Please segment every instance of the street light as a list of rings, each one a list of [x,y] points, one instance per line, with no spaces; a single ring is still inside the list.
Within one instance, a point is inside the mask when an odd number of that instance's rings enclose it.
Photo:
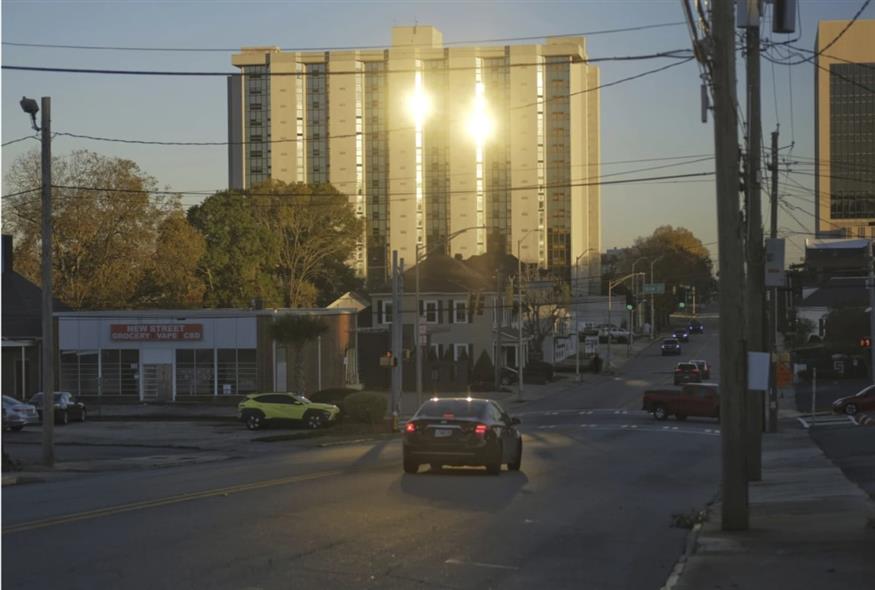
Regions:
[[[579,324],[579,320],[576,312],[575,317],[575,332],[577,340],[576,345],[576,363],[575,372],[577,382],[581,381],[580,369],[580,347]],[[574,268],[579,270],[579,261],[589,252],[597,250],[596,248],[588,248],[575,259]],[[575,290],[579,290],[580,278],[580,272],[578,271],[578,277],[575,286]],[[580,304],[575,301],[575,308],[577,309]]]
[[[644,274],[642,273],[631,273],[614,281],[609,281],[608,298],[608,327],[607,350],[606,366],[609,371],[611,367],[611,329],[612,325],[611,323],[612,305],[612,289],[631,277],[633,277],[637,274]]]
[[[477,229],[485,229],[487,226],[470,226],[447,235],[445,239],[438,240],[434,247],[425,252],[421,253],[421,244],[417,241],[415,249],[415,284],[414,323],[415,357],[416,387],[418,407],[422,402],[422,382],[421,361],[422,353],[420,339],[420,263],[430,254],[434,252],[441,246],[448,245],[451,240],[460,235],[470,230]]]
[[[639,288],[638,281],[634,281],[633,283],[635,300],[634,300],[635,310],[633,314],[633,323],[637,324],[640,323],[639,313],[638,308],[638,300]],[[647,260],[647,257],[640,257],[632,264],[632,269],[633,275],[635,272],[635,268],[640,261]],[[633,330],[634,326],[630,329],[630,337]]]
[[[532,233],[539,230],[533,228],[525,231],[517,242],[518,274],[517,278],[518,288],[518,348],[517,352],[518,386],[517,390],[518,394],[518,400],[522,401],[524,388],[524,377],[523,373],[524,369],[523,340],[523,317],[522,294],[522,276],[521,245],[522,241]]]
[[[51,149],[51,97],[41,97],[41,108],[34,99],[22,97],[20,104],[23,111],[30,116],[33,129],[41,132],[41,201],[42,207],[41,222],[42,226],[41,277],[41,308],[42,350],[41,354],[43,402],[42,439],[43,461],[48,466],[54,465],[54,422],[51,418],[54,413],[54,344],[52,262],[52,207],[51,196],[52,174]],[[41,126],[36,125],[36,114],[41,111]]]
[[[655,336],[655,313],[654,300],[655,294],[651,291],[650,305],[651,339],[652,341]],[[650,262],[650,283],[654,286],[654,264],[665,257],[665,255],[661,255]]]

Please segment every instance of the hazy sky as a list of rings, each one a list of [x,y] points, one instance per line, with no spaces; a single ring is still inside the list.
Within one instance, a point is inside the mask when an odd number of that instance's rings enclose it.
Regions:
[[[388,45],[392,25],[429,24],[440,28],[447,42],[581,33],[659,23],[680,23],[683,19],[680,0],[610,1],[405,2],[385,1],[230,1],[214,0],[84,1],[2,0],[2,41],[11,42],[137,47],[234,49],[247,45],[277,45],[288,49]],[[29,120],[17,106],[21,96],[52,96],[53,131],[128,139],[188,141],[226,141],[226,79],[218,77],[103,76],[2,71],[2,142],[29,135]],[[706,160],[677,167],[672,160],[631,163],[611,162],[680,156],[710,156],[713,152],[712,127],[699,122],[699,70],[693,61],[661,73],[601,90],[601,129],[603,176],[649,167],[670,166],[615,178],[712,171],[713,163]],[[665,224],[688,227],[716,253],[716,218],[713,179],[669,183],[604,186],[602,191],[604,248],[623,246]],[[179,191],[220,189],[227,184],[227,147],[158,147],[57,138],[52,149],[57,156],[81,148],[134,160],[163,186]],[[27,48],[2,45],[3,65],[232,72],[229,51],[197,52],[149,52]],[[795,145],[783,152],[791,160],[813,158],[813,65],[780,66],[762,62],[762,105],[765,145],[777,120],[781,127],[781,146]],[[679,25],[643,31],[587,36],[589,58],[630,55],[690,48],[687,27]],[[811,231],[813,219],[812,166],[799,163],[785,184],[793,194],[786,197],[798,222],[781,210],[778,223],[783,233]],[[864,0],[801,1],[797,46],[812,49],[818,20],[851,18]],[[601,63],[602,84],[672,62],[665,60]],[[27,140],[2,149],[3,172],[16,157],[38,144]],[[788,234],[788,262],[797,261],[805,234]],[[739,91],[743,92],[743,64],[739,62]],[[874,17],[871,5],[862,18]]]

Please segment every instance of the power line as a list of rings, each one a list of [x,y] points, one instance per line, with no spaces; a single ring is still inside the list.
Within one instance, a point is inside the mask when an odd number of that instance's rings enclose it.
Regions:
[[[241,51],[241,47],[229,48],[203,48],[157,47],[107,46],[36,43],[3,41],[3,45],[18,47],[87,50],[110,51],[147,52],[171,52],[194,53],[218,52],[225,53]],[[592,36],[645,30],[670,27],[683,25],[683,22],[670,22],[630,27],[573,33],[529,36],[460,41],[443,41],[444,46],[461,45],[474,45],[580,36]],[[390,49],[391,45],[374,45],[370,46],[278,48],[285,52],[302,52],[368,50]]]
[[[33,135],[28,135],[30,136],[25,136],[17,139],[8,141],[3,143],[0,147],[4,147],[23,141],[30,139],[34,139],[38,140],[39,138],[37,136]]]
[[[219,193],[229,192],[227,188],[210,191],[176,191],[160,190],[126,189],[103,187],[92,187],[73,185],[53,185],[52,188],[57,189],[130,194],[144,194],[158,196],[174,196],[193,195],[208,196]],[[652,181],[709,176],[713,175],[714,171],[704,171],[692,173],[603,181],[555,184],[542,186],[544,190],[551,189],[638,183]],[[348,197],[341,193],[327,193],[315,191],[305,193],[273,193],[239,192],[251,197],[260,196],[317,197]],[[540,189],[536,184],[531,186],[515,186],[503,188],[500,192],[532,191]],[[475,189],[457,190],[447,191],[441,195],[460,194],[473,194],[479,191]],[[415,197],[417,193],[413,192],[396,192],[392,195]],[[3,195],[3,198],[11,198],[18,194]],[[391,201],[409,200],[411,199],[387,199]],[[317,203],[311,203],[307,206],[317,205]],[[38,189],[29,189],[28,193]]]
[[[360,75],[366,73],[362,70],[327,71],[279,72],[274,71],[254,73],[235,71],[178,71],[156,70],[125,70],[94,68],[70,68],[43,66],[24,66],[3,64],[1,69],[8,70],[53,73],[116,75],[192,77],[226,77],[230,76],[269,77],[320,77],[346,75]],[[597,63],[613,61],[630,61],[667,58],[682,60],[689,59],[690,49],[677,49],[659,53],[584,59],[583,63]],[[532,62],[528,63],[504,64],[505,68],[563,65],[561,63]],[[422,69],[410,68],[409,69],[387,70],[377,73],[383,75],[413,73],[422,72]],[[441,68],[439,72],[462,71],[474,71],[478,66],[457,66]],[[381,60],[375,63],[386,63]]]

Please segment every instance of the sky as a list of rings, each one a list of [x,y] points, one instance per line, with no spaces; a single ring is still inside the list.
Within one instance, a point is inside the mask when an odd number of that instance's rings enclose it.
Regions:
[[[680,0],[478,1],[319,1],[127,0],[105,1],[58,0],[2,0],[2,65],[119,69],[230,72],[230,51],[242,46],[267,45],[303,49],[389,45],[392,25],[436,25],[447,42],[574,34],[684,21]],[[224,77],[169,77],[66,74],[2,70],[2,142],[30,135],[30,121],[17,105],[21,97],[52,96],[52,131],[134,140],[227,141],[226,90]],[[621,178],[713,171],[712,160],[676,165],[689,159],[640,161],[689,155],[693,160],[713,155],[712,117],[707,124],[700,123],[700,77],[695,61],[600,91],[602,175],[624,173]],[[783,66],[762,61],[762,105],[764,146],[769,146],[769,134],[779,123],[781,152],[790,173],[781,177],[784,204],[778,215],[780,233],[787,238],[787,263],[799,261],[806,236],[813,230],[813,167],[802,163],[813,158],[814,65]],[[602,186],[603,249],[626,246],[664,224],[688,228],[708,246],[717,265],[716,203],[713,178]],[[150,146],[83,140],[60,136],[52,142],[56,157],[84,148],[109,156],[131,159],[163,187],[179,192],[217,190],[227,186],[227,147]],[[691,48],[687,26],[675,24],[643,31],[585,35],[589,58],[643,54]],[[798,36],[797,46],[813,49],[818,20],[851,19],[865,0],[801,1],[796,35],[772,35],[767,24],[763,36],[782,42]],[[671,63],[667,60],[600,63],[602,84]],[[223,49],[209,52],[115,51],[18,47],[10,43],[162,48]],[[39,144],[31,139],[2,148],[3,175],[14,160]],[[744,116],[744,64],[738,61],[739,101]],[[767,196],[764,192],[764,222],[768,228]],[[875,18],[874,4],[860,18]],[[190,205],[199,199],[189,196],[183,202]]]

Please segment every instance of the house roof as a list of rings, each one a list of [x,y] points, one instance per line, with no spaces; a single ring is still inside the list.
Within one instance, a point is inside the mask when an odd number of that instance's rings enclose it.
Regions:
[[[369,300],[359,293],[353,291],[349,291],[340,296],[334,301],[326,306],[327,309],[335,309],[339,308],[348,309],[353,309],[356,311],[360,311],[370,306]]]
[[[16,272],[9,270],[2,273],[2,330],[2,339],[27,339],[40,338],[42,334],[42,327],[41,323],[42,313],[41,307],[42,295],[42,289]],[[53,311],[66,311],[71,309],[54,299],[53,304]]]
[[[869,292],[865,285],[866,279],[862,277],[836,278],[830,280],[823,286],[817,289],[805,298],[799,307],[825,307],[830,309],[850,307],[867,307],[869,303]]]
[[[871,242],[867,239],[812,239],[806,241],[805,245],[807,250],[844,250],[865,249]]]
[[[420,262],[419,277],[419,293],[467,293],[479,291],[495,291],[495,286],[490,278],[473,270],[466,262],[440,254],[432,254]],[[416,284],[416,266],[404,271],[404,289],[406,293],[412,293]],[[386,284],[373,291],[377,293],[386,293],[391,292],[391,284]]]

